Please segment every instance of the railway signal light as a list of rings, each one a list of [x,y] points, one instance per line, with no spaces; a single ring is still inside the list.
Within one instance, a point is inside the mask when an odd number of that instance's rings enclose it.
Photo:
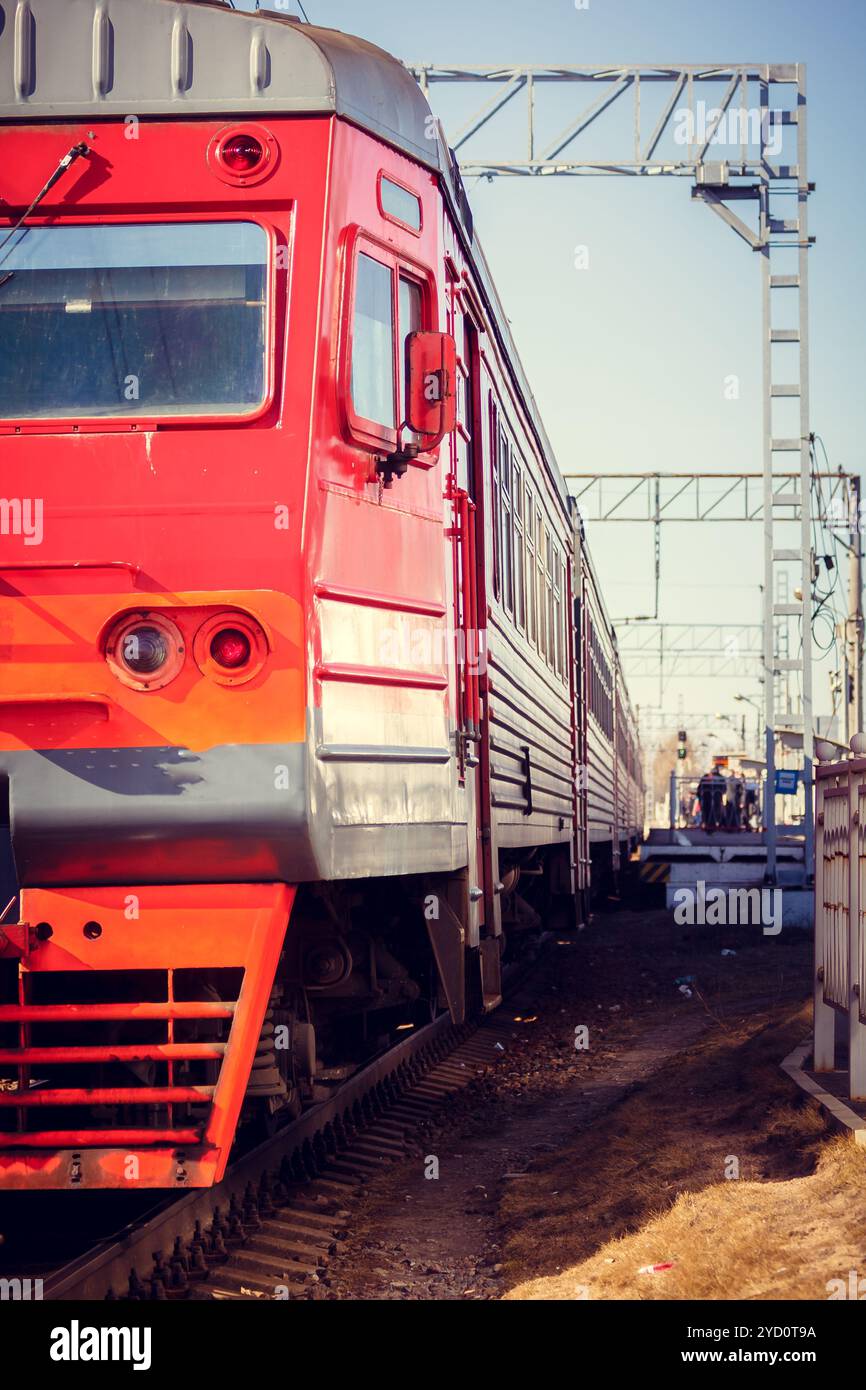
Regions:
[[[215,662],[227,669],[236,669],[246,665],[250,658],[251,648],[249,638],[240,630],[233,628],[226,628],[218,632],[211,640],[210,653]]]
[[[678,760],[684,760],[687,755],[687,750],[686,746],[687,740],[687,732],[681,729],[678,733],[679,746],[677,750],[677,756]]]
[[[251,135],[241,133],[230,137],[221,145],[220,154],[223,163],[233,174],[244,174],[253,172],[259,167],[265,156],[265,151],[260,141]]]
[[[279,146],[273,134],[263,125],[251,124],[241,128],[222,129],[211,139],[207,152],[207,161],[212,171],[223,181],[241,187],[260,183],[275,170],[279,162]]]
[[[268,641],[262,628],[251,616],[237,611],[212,614],[201,626],[195,636],[193,644],[193,654],[200,671],[220,685],[231,686],[242,684],[254,678],[262,668],[268,655]]]

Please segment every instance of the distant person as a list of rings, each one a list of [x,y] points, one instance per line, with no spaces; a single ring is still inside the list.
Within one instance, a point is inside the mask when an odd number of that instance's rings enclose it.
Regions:
[[[701,810],[701,820],[702,828],[708,833],[712,832],[715,823],[713,814],[715,789],[714,784],[716,776],[715,769],[713,767],[701,777],[698,787],[698,794]]]
[[[757,813],[757,784],[754,779],[750,779],[745,782],[744,803],[744,808],[745,828],[749,830],[753,830],[752,821],[752,817]]]
[[[739,805],[741,779],[732,773],[726,779],[724,824],[727,829],[735,830],[740,828],[740,803]]]
[[[726,780],[719,768],[714,766],[711,776],[712,806],[712,822],[714,828],[719,828],[723,822],[723,798],[726,787]]]

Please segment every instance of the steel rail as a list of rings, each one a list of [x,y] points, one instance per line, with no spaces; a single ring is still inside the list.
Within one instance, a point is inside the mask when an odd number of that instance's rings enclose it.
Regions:
[[[442,1056],[441,1044],[454,1048],[474,1029],[474,1025],[453,1026],[446,1012],[384,1053],[342,1084],[328,1099],[316,1104],[279,1132],[236,1160],[218,1187],[198,1189],[164,1200],[153,1211],[44,1278],[43,1298],[56,1301],[98,1300],[124,1296],[131,1271],[138,1269],[139,1276],[147,1279],[157,1250],[168,1260],[176,1240],[190,1241],[199,1222],[203,1228],[218,1207],[225,1211],[233,1198],[240,1203],[251,1184],[256,1185],[286,1159],[303,1152],[336,1119],[369,1097],[382,1083],[393,1077],[400,1088],[399,1070],[413,1063],[431,1068]]]

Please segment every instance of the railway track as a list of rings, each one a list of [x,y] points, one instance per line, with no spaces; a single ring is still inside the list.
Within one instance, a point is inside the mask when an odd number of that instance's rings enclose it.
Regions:
[[[409,1036],[343,1083],[334,1094],[235,1162],[218,1188],[198,1189],[168,1199],[136,1221],[51,1273],[43,1273],[43,1298],[58,1301],[307,1298],[348,1226],[351,1200],[365,1179],[389,1164],[416,1152],[418,1131],[495,1059],[512,1030],[501,1014],[455,1028],[446,1013]],[[516,970],[521,984],[528,971]]]

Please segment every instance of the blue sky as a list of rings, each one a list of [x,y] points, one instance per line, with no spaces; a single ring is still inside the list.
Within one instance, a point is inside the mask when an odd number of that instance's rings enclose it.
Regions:
[[[692,203],[687,179],[564,179],[479,181],[469,188],[477,225],[560,464],[581,471],[752,471],[760,467],[760,301],[758,259],[708,209]],[[818,190],[810,202],[810,231],[818,237],[810,261],[812,426],[825,440],[832,466],[862,471],[865,267],[863,262],[864,190],[854,169],[866,34],[866,6],[856,0],[723,0],[593,0],[579,10],[573,0],[438,0],[433,6],[397,0],[303,0],[309,21],[356,32],[409,61],[489,65],[503,63],[807,62],[809,78],[809,169]],[[666,621],[760,621],[761,528],[720,524],[662,528],[662,618]],[[594,525],[589,536],[613,618],[652,611],[652,527]],[[663,695],[667,708],[739,711],[732,693],[759,694],[754,676],[745,668],[740,681],[670,680]],[[508,122],[478,140],[473,149],[492,158],[509,152]],[[433,88],[434,107],[452,130],[459,122],[458,93]],[[829,710],[828,661],[814,667],[816,710]],[[658,680],[633,680],[633,697],[641,703],[658,704]],[[558,92],[560,126],[579,110],[568,88]],[[740,378],[739,400],[725,400],[724,382],[732,373]],[[589,248],[589,268],[575,270],[576,246]]]

